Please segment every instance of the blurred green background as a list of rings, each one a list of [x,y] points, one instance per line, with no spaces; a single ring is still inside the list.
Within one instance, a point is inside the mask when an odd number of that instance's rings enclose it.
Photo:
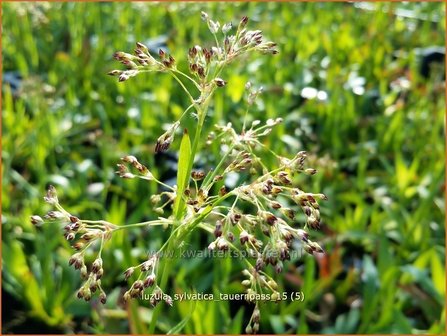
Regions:
[[[167,156],[154,157],[154,145],[165,124],[174,121],[189,104],[176,83],[166,74],[143,74],[122,84],[104,74],[120,66],[111,57],[116,50],[133,51],[135,41],[169,49],[180,64],[186,61],[186,49],[195,44],[211,45],[212,37],[199,17],[202,9],[222,23],[232,21],[235,25],[244,14],[250,17],[249,28],[263,30],[265,37],[278,43],[281,54],[273,56],[254,55],[232,66],[222,76],[230,84],[218,92],[206,125],[209,132],[215,123],[231,121],[240,128],[244,84],[249,80],[266,89],[260,102],[250,115],[254,118],[282,117],[285,121],[265,140],[267,145],[284,156],[304,149],[310,153],[310,164],[320,173],[302,180],[304,190],[325,193],[330,199],[321,205],[323,229],[311,234],[328,250],[324,257],[305,256],[286,264],[283,274],[278,276],[280,287],[289,292],[304,291],[305,302],[268,303],[261,306],[261,333],[443,333],[445,329],[445,172],[445,62],[445,5],[441,3],[41,3],[2,3],[2,50],[3,58],[2,115],[2,333],[145,333],[153,311],[147,302],[133,302],[127,309],[119,299],[126,285],[121,273],[149,250],[156,250],[168,235],[162,228],[116,234],[103,253],[105,273],[102,284],[110,296],[104,308],[94,300],[88,304],[74,297],[80,282],[78,274],[66,264],[72,252],[58,225],[46,225],[38,230],[29,223],[29,216],[49,210],[42,197],[48,184],[56,185],[62,205],[81,218],[104,219],[116,223],[130,223],[155,217],[148,197],[157,191],[156,185],[132,180],[123,181],[114,175],[115,165],[123,154],[134,154],[164,180],[174,183],[177,140]],[[254,308],[245,302],[181,302],[164,308],[157,322],[157,332],[164,333],[186,318],[182,333],[242,333]],[[177,260],[167,292],[241,293],[243,289],[238,259]],[[204,249],[212,238],[195,232],[188,243],[191,250]],[[219,156],[217,147],[206,153],[210,163]],[[182,125],[192,129],[192,117]]]

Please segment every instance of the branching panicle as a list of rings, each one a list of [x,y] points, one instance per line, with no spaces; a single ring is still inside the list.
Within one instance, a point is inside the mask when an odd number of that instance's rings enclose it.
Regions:
[[[260,315],[260,302],[256,295],[263,292],[270,293],[273,301],[281,300],[277,284],[270,274],[282,272],[286,261],[291,259],[291,252],[298,244],[308,253],[323,253],[323,249],[318,243],[311,241],[308,229],[318,229],[321,222],[318,200],[327,200],[326,195],[305,192],[297,186],[295,177],[299,174],[314,175],[316,170],[305,166],[306,152],[302,151],[291,158],[282,157],[265,146],[262,141],[283,119],[254,120],[246,126],[248,111],[262,92],[262,88],[255,89],[250,82],[245,87],[247,94],[247,111],[241,129],[237,130],[231,123],[215,126],[215,131],[202,141],[207,144],[218,143],[223,153],[213,170],[193,170],[193,164],[201,142],[202,129],[214,92],[228,84],[221,76],[223,69],[233,61],[252,51],[273,54],[278,53],[275,42],[265,41],[261,30],[247,30],[248,18],[243,16],[235,30],[231,23],[220,24],[203,11],[201,15],[214,39],[214,45],[210,47],[192,46],[187,53],[189,75],[177,69],[175,58],[161,50],[155,58],[144,44],[137,42],[134,53],[116,52],[113,57],[125,66],[126,70],[111,70],[109,75],[118,77],[118,81],[124,81],[141,73],[157,71],[169,73],[178,82],[191,104],[180,117],[159,137],[155,146],[155,153],[167,151],[174,140],[183,116],[193,109],[197,119],[197,127],[194,140],[188,149],[189,154],[185,170],[186,184],[178,182],[176,186],[167,185],[152,174],[151,170],[132,155],[122,157],[116,173],[122,178],[128,179],[139,178],[159,184],[163,191],[149,197],[154,207],[154,220],[132,224],[114,224],[101,220],[85,220],[71,214],[60,205],[55,188],[50,185],[44,200],[55,208],[43,218],[32,215],[31,222],[38,227],[48,221],[56,221],[60,223],[66,239],[71,242],[76,251],[69,260],[69,264],[79,271],[84,282],[76,295],[88,302],[97,292],[99,301],[105,304],[107,297],[101,285],[104,268],[101,253],[107,242],[116,231],[160,225],[172,227],[171,235],[156,254],[148,256],[142,263],[128,268],[123,275],[125,280],[134,279],[124,295],[124,300],[141,297],[147,290],[151,292],[151,304],[155,306],[162,301],[169,305],[173,304],[172,298],[164,292],[168,269],[162,258],[163,254],[184,241],[187,235],[199,228],[211,234],[208,251],[239,251],[247,268],[242,272],[246,278],[241,283],[247,287],[247,299],[256,305],[245,332],[252,333],[259,331]],[[228,189],[224,183],[229,174],[250,172],[242,184]],[[276,168],[267,167],[259,152],[273,154],[277,161]],[[96,253],[95,261],[89,266],[85,264],[85,252],[90,249]],[[299,228],[296,207],[300,208],[306,220],[303,227]],[[185,82],[191,83],[197,92],[189,92]],[[184,136],[189,144],[188,132]]]

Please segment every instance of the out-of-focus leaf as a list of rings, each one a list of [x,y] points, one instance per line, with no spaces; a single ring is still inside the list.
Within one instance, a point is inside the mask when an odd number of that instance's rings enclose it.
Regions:
[[[10,241],[9,243],[3,245],[3,252],[4,264],[8,265],[7,271],[10,275],[9,277],[14,278],[16,283],[20,284],[20,288],[15,288],[13,294],[22,296],[30,306],[31,310],[31,314],[51,324],[59,322],[60,321],[54,321],[47,313],[44,308],[43,302],[41,300],[40,289],[34,276],[27,264],[24,252],[20,243],[16,241]]]
[[[241,334],[241,333],[243,330],[243,318],[245,309],[242,307],[241,307],[231,322],[230,329],[229,327],[228,334]]]
[[[137,302],[134,300],[130,300],[128,307],[128,315],[129,325],[132,332],[132,333],[137,334],[147,334],[147,331],[145,325],[139,316],[140,312],[139,311]]]
[[[335,324],[335,333],[338,334],[351,334],[355,333],[356,327],[359,322],[360,316],[360,310],[356,308],[354,308],[349,311],[349,313],[343,314],[337,317]]]
[[[285,325],[284,321],[282,317],[277,315],[271,315],[270,318],[270,323],[273,329],[275,334],[284,334],[285,332]]]
[[[369,303],[364,305],[362,310],[361,319],[362,323],[360,327],[359,332],[364,332],[369,325],[376,311],[375,309],[378,301],[377,290],[379,286],[379,278],[377,269],[372,259],[369,255],[364,255],[363,262],[363,269],[361,277],[362,277],[363,289],[362,288],[363,298],[362,296],[363,301]]]
[[[190,307],[188,315],[187,315],[176,325],[167,332],[168,335],[175,334],[179,334],[190,319],[195,310],[197,300],[192,300],[190,304]]]
[[[440,257],[433,248],[432,252],[431,263],[431,270],[433,282],[436,289],[443,297],[445,297],[445,293],[446,287],[445,288],[446,278],[446,274],[445,270],[444,263],[441,263]]]
[[[442,306],[444,301],[441,295],[436,289],[433,282],[430,279],[426,270],[421,270],[417,268],[412,265],[406,265],[401,267],[403,273],[402,278],[408,277],[409,275],[410,279],[408,280],[418,283],[421,287],[430,297],[438,302]]]
[[[406,317],[402,314],[402,312],[396,309],[392,309],[394,310],[394,322],[392,328],[392,332],[398,334],[412,334],[412,327],[410,323]]]

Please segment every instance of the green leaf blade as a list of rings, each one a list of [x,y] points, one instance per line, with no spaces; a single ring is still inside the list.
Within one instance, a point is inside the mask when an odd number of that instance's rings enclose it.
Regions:
[[[174,212],[176,219],[180,219],[183,213],[185,203],[183,199],[183,195],[189,180],[189,169],[191,157],[191,145],[190,138],[186,129],[185,130],[182,139],[179,152],[179,156],[177,178],[177,197],[175,201],[174,208]]]
[[[170,335],[175,334],[179,334],[180,332],[185,326],[188,322],[192,316],[195,310],[196,305],[197,301],[196,300],[192,300],[189,314],[181,321],[175,326],[168,331],[167,334]]]

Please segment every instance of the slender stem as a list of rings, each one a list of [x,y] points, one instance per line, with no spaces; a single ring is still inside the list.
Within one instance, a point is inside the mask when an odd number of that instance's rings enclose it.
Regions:
[[[175,70],[171,70],[174,72],[179,74],[183,76],[189,80],[195,85],[198,90],[200,90],[200,85],[192,78],[186,74],[176,69]]]
[[[185,226],[179,226],[173,231],[168,239],[161,248],[160,251],[162,251],[167,245],[167,252],[172,250],[173,244],[179,241],[181,241],[198,225],[210,214],[212,209],[219,204],[229,197],[233,195],[231,192],[216,200],[211,207],[210,211],[205,210],[189,224],[185,224]],[[159,287],[163,289],[166,285],[168,280],[171,269],[172,263],[164,262],[161,271],[162,276]],[[156,322],[160,313],[161,305],[158,305],[154,310],[148,332],[149,334],[153,334],[155,330]]]
[[[55,203],[55,206],[56,208],[67,216],[71,216],[70,215],[59,203]]]
[[[280,159],[281,157],[276,153],[258,140],[255,140],[255,143],[259,144],[262,147],[267,150],[277,158]]]
[[[239,248],[238,248],[233,244],[230,242],[228,242],[228,245],[234,250],[238,252],[240,252]],[[242,258],[245,263],[249,266],[249,268],[253,267],[253,266],[250,262],[246,257],[244,257]]]
[[[174,78],[180,85],[191,101],[192,105],[193,104],[195,103],[194,99],[187,88],[185,86],[183,82],[178,78],[172,70],[171,73],[171,74]]]
[[[153,180],[157,183],[163,186],[169,190],[173,191],[174,189],[170,186],[161,181],[160,182],[157,178],[153,177],[152,180]]]
[[[258,182],[263,180],[265,178],[272,175],[273,174],[286,168],[284,167],[286,166],[281,166],[264,174],[260,177],[255,180],[254,182]]]
[[[186,109],[185,110],[182,114],[178,119],[179,122],[193,106],[194,108],[195,103],[194,103],[192,104]]]
[[[153,176],[148,177],[150,176],[139,175],[135,175],[136,178],[142,179],[148,181],[154,181],[162,186],[163,186],[169,190],[173,191],[174,189],[170,186],[166,184],[165,183],[160,181],[156,178]]]
[[[202,185],[206,188],[209,181],[211,184],[210,183],[210,187],[214,178],[217,174],[221,167],[224,163],[227,158],[231,153],[235,146],[234,144],[232,145],[231,145],[227,152],[223,155],[220,161],[216,167],[211,174],[206,177]]]
[[[104,232],[101,236],[101,242],[99,251],[98,255],[100,259],[101,258],[101,254],[103,249],[104,241]]]
[[[243,134],[245,133],[246,123],[247,116],[249,111],[249,106],[247,106],[246,110],[245,110],[243,122],[242,133]]]
[[[200,223],[198,226],[200,228],[208,232],[209,233],[213,233],[214,229],[212,225],[204,223]]]
[[[186,176],[190,176],[196,154],[204,120],[206,115],[207,105],[207,101],[206,99],[204,103],[203,101],[204,108],[199,105],[195,105],[198,113],[199,119],[191,150],[191,154],[189,160],[189,164],[187,174]],[[160,283],[160,288],[165,288],[171,271],[172,263],[164,262],[161,268],[161,272],[162,276]],[[175,241],[177,241],[178,235],[177,229],[181,228],[183,226],[180,226],[172,232],[169,238],[165,243],[162,248],[164,248],[167,244],[167,253],[173,249]],[[155,330],[156,322],[160,313],[161,308],[157,306],[154,310],[153,316],[149,328],[149,334],[153,334]],[[178,222],[183,214],[183,209],[179,209],[178,213],[175,214],[176,219]],[[187,94],[191,97],[189,93]]]
[[[181,226],[176,226],[178,227],[174,228],[170,236],[165,242],[162,246],[158,251],[158,255],[159,254],[164,251],[166,247],[168,251],[170,251],[169,246],[172,242],[173,241],[176,234],[181,228]]]
[[[165,225],[172,225],[175,223],[171,221],[160,221],[156,220],[154,221],[150,221],[132,224],[121,226],[119,226],[112,231],[115,231],[132,228],[144,226],[148,226]]]
[[[252,146],[247,145],[247,148],[248,150],[252,155],[260,164],[264,170],[264,171],[268,171],[268,167],[256,156],[252,148],[250,147]]]
[[[199,119],[197,124],[196,131],[193,142],[191,152],[188,171],[189,175],[191,171],[197,151],[199,141],[201,137],[201,134],[205,118],[207,113],[209,95],[208,99],[203,102],[203,106],[197,109]]]
[[[104,225],[108,225],[117,226],[113,224],[104,220],[88,220],[82,219],[81,222],[88,224],[100,224],[104,226]]]
[[[209,102],[214,92],[215,88],[211,89],[211,92],[206,92],[207,89],[205,85],[200,87],[201,92],[200,103],[198,103],[194,100],[189,92],[177,76],[172,71],[171,73],[180,84],[185,91],[197,110],[198,120],[190,155],[188,168],[186,176],[190,177],[197,151],[204,123],[207,113]],[[167,252],[171,251],[175,243],[180,240],[194,229],[209,213],[209,212],[199,216],[190,224],[186,226],[185,233],[179,232],[177,230],[184,227],[179,225],[171,234],[168,240],[163,246],[164,247],[167,243]],[[172,263],[164,262],[162,269],[161,267],[162,277],[160,283],[160,288],[165,288],[168,280],[172,265]],[[153,334],[155,330],[156,322],[160,313],[160,307],[156,307],[153,314],[148,333]],[[229,193],[213,202],[213,206],[217,205],[228,197],[233,194]],[[178,209],[179,211],[174,215],[178,223],[183,215],[184,209]],[[214,78],[218,76],[226,63],[224,62],[221,66],[217,68]]]

